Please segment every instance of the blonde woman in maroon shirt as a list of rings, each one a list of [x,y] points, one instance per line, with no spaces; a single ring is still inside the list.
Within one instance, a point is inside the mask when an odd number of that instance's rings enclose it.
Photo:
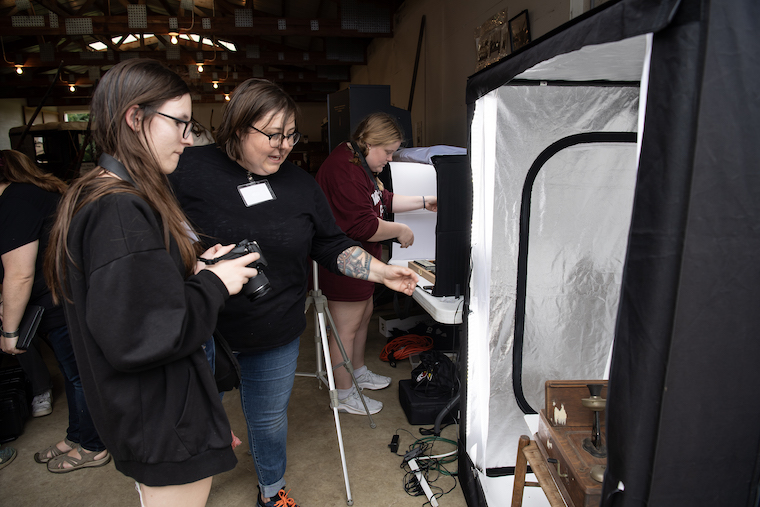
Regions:
[[[351,238],[361,242],[362,248],[379,259],[382,252],[381,241],[396,239],[404,249],[414,244],[414,234],[407,225],[384,220],[387,212],[397,213],[417,209],[437,210],[436,196],[404,196],[395,194],[382,187],[377,178],[399,148],[404,138],[403,129],[391,115],[384,113],[372,113],[358,125],[351,141],[338,145],[321,166],[316,178],[327,198],[339,227]],[[319,274],[320,288],[327,298],[330,311],[335,323],[337,333],[352,364],[359,389],[382,389],[390,385],[391,379],[368,370],[364,360],[368,326],[373,310],[374,282],[338,276],[320,267]],[[365,414],[364,408],[349,373],[340,367],[334,372],[339,401],[338,410],[354,414]],[[334,365],[342,361],[342,354],[331,335],[330,350]],[[373,415],[382,409],[382,402],[364,397],[368,408]]]

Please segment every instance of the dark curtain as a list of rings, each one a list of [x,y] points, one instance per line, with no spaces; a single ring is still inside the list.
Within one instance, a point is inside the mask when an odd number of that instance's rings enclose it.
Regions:
[[[670,26],[655,35],[643,143],[609,386],[607,418],[608,467],[604,483],[603,506],[649,506],[757,506],[760,445],[760,377],[757,373],[760,356],[760,127],[759,59],[760,3],[755,0],[683,0]]]

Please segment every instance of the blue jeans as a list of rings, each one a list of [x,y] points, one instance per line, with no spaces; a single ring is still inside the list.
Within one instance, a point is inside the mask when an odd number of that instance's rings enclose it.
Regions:
[[[64,378],[64,382],[69,414],[69,426],[67,430],[67,438],[72,442],[77,443],[86,450],[100,452],[105,450],[105,446],[100,439],[89,412],[83,390],[73,349],[71,343],[67,326],[61,326],[50,331],[47,335],[47,341],[55,355]]]
[[[32,387],[32,395],[35,396],[41,395],[52,388],[52,384],[50,374],[38,348],[39,344],[39,335],[37,335],[25,353],[15,356],[26,376],[31,381]]]
[[[259,353],[240,353],[237,357],[241,367],[242,379],[240,387],[241,404],[248,428],[248,436],[260,488],[264,497],[276,497],[278,491],[285,486],[284,475],[286,467],[287,410],[294,380],[299,349],[300,337],[287,344],[275,349]]]
[[[204,351],[207,359],[210,365],[213,374],[215,371],[215,343],[213,338],[211,338],[201,345]]]

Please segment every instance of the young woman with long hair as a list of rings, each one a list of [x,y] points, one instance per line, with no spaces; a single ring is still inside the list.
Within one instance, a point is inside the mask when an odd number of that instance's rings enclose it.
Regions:
[[[179,76],[156,60],[134,59],[117,64],[106,73],[95,90],[91,105],[94,141],[102,154],[97,167],[74,182],[63,198],[52,232],[45,272],[55,295],[64,303],[88,404],[96,425],[115,462],[116,468],[136,481],[142,505],[150,507],[176,505],[205,506],[213,475],[232,469],[237,462],[231,447],[231,433],[202,344],[212,336],[218,313],[231,293],[235,295],[257,270],[247,267],[259,254],[250,254],[206,267],[197,261],[197,240],[168,186],[167,175],[175,170],[181,152],[193,144],[191,99],[188,86]],[[215,245],[201,255],[207,259],[227,253],[235,245]]]

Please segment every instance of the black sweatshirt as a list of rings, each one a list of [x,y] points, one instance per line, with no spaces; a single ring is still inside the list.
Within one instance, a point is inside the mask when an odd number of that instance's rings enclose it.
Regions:
[[[219,310],[224,306],[228,293],[222,281],[208,269],[184,279],[184,267],[175,242],[171,242],[171,253],[165,249],[161,226],[157,216],[147,203],[135,195],[120,193],[106,196],[83,207],[75,216],[70,227],[68,241],[74,264],[68,262],[67,285],[71,300],[64,303],[67,319],[87,402],[98,432],[114,459],[117,470],[146,485],[157,486],[188,483],[232,469],[237,461],[231,447],[230,425],[221,404],[211,370],[201,345],[212,335]]]
[[[39,240],[32,292],[27,304],[44,306],[45,310],[38,331],[47,332],[66,324],[63,310],[60,306],[54,305],[51,293],[44,279],[43,268],[44,253],[48,243],[50,226],[54,217],[60,194],[50,192],[31,184],[23,183],[11,183],[0,196],[0,256],[29,243]],[[0,263],[0,282],[4,276],[3,267]]]
[[[186,215],[202,235],[206,245],[238,243],[244,239],[257,241],[268,264],[264,271],[272,287],[271,292],[251,302],[242,293],[231,297],[219,317],[218,327],[233,349],[242,352],[259,351],[279,347],[297,338],[306,328],[305,297],[311,269],[309,257],[337,274],[337,257],[344,250],[359,243],[348,238],[336,224],[327,200],[312,176],[290,162],[284,162],[276,173],[265,177],[253,175],[253,181],[267,181],[276,199],[245,207],[237,186],[249,183],[248,172],[214,145],[186,149],[181,156],[178,168],[169,178]]]

